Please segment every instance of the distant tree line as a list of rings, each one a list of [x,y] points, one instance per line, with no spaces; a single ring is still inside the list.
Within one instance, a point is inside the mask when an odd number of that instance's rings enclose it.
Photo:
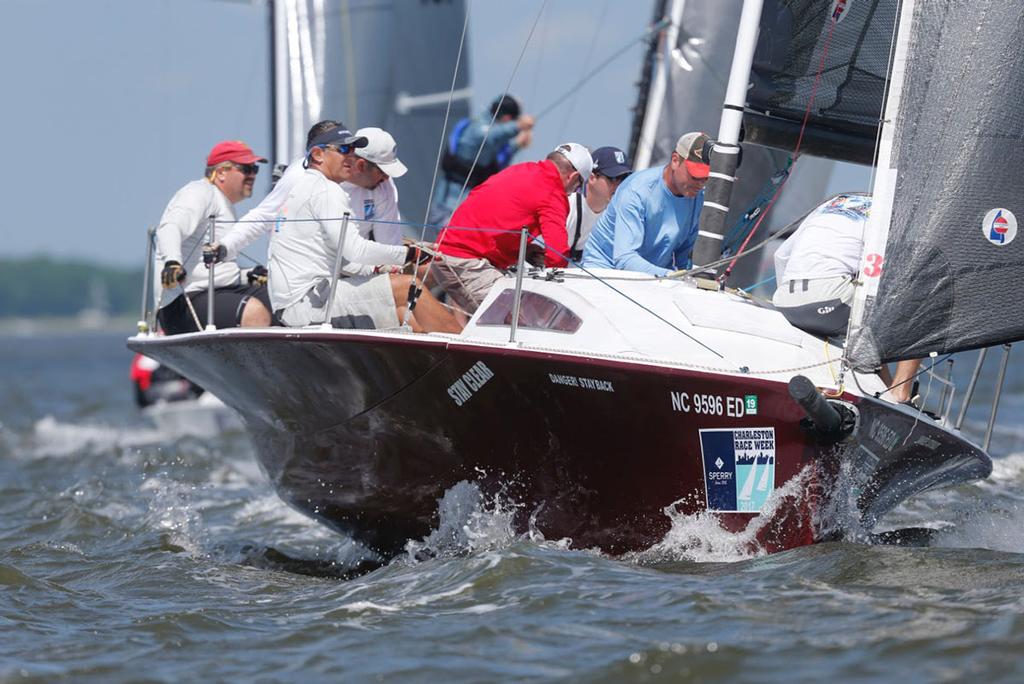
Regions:
[[[91,263],[74,261],[60,261],[47,257],[34,257],[23,259],[0,258],[0,317],[73,316],[87,309],[99,309],[113,315],[137,314],[142,294],[142,269],[129,269],[96,265]]]

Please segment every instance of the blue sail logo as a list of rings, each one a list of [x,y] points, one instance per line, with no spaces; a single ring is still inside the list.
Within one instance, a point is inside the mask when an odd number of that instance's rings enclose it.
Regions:
[[[1014,215],[1010,210],[1003,208],[996,208],[989,211],[984,218],[982,227],[984,235],[989,242],[998,246],[1008,245],[1015,238],[1017,231],[1017,223]]]

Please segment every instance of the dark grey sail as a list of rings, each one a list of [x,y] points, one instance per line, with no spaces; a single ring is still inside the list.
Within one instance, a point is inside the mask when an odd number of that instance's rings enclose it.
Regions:
[[[749,94],[744,124],[746,141],[782,149],[794,150],[809,103],[811,108],[801,144],[802,153],[838,160],[867,164],[872,164],[888,79],[888,69],[896,25],[898,0],[765,0],[761,17],[761,28],[751,76],[753,86]]]
[[[871,226],[889,227],[887,237],[874,251],[869,237],[865,260],[863,313],[859,324],[855,312],[851,359],[856,368],[869,368],[885,361],[984,347],[1024,338],[1024,299],[1018,295],[1024,275],[1024,240],[1017,240],[1017,219],[1024,215],[1024,120],[1024,5],[1017,0],[917,0],[906,44],[905,76],[892,137],[891,164],[879,170]],[[887,207],[891,195],[891,217],[874,215],[875,209]]]
[[[341,120],[352,129],[372,125],[389,131],[397,141],[400,159],[409,167],[409,173],[397,182],[402,213],[412,221],[423,220],[466,15],[465,0],[408,0],[399,2],[380,0],[274,0],[275,163],[288,163],[303,153],[306,131],[312,123],[325,118]],[[468,113],[469,84],[468,35],[455,85],[456,92],[448,128]]]

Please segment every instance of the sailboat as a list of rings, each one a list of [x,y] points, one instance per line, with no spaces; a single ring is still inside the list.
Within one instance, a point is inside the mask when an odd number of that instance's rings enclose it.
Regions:
[[[877,363],[986,346],[1024,337],[1014,301],[993,313],[994,287],[965,292],[983,278],[1004,286],[1020,269],[1013,221],[1023,196],[1020,175],[1007,172],[1024,152],[1015,92],[1024,73],[1019,47],[1024,8],[1004,0],[957,0],[942,4],[886,0],[744,0],[712,169],[721,184],[707,188],[724,210],[702,217],[702,233],[723,232],[735,169],[727,159],[743,125],[747,142],[840,159],[878,157],[872,226],[893,225],[887,237],[873,231],[866,242],[865,263],[876,279],[862,288],[847,346],[794,329],[779,312],[719,279],[720,240],[708,238],[694,249],[695,272],[661,280],[630,272],[525,269],[497,282],[461,335],[413,334],[405,330],[233,329],[162,338],[134,337],[128,344],[213,390],[241,414],[268,477],[287,503],[389,556],[437,525],[439,498],[464,480],[514,501],[520,528],[615,555],[644,549],[663,539],[674,515],[713,515],[724,529],[745,532],[758,551],[771,552],[872,531],[885,514],[915,493],[987,477],[993,464],[983,448],[916,407],[890,403]],[[993,129],[1002,144],[986,144]],[[952,246],[974,241],[954,255]]]

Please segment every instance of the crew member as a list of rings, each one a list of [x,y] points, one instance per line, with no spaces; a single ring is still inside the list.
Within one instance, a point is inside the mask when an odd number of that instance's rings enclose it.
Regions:
[[[437,226],[445,225],[458,205],[464,188],[468,191],[479,185],[491,176],[508,167],[517,151],[528,147],[532,140],[534,117],[523,113],[521,105],[517,99],[507,94],[494,100],[488,110],[475,117],[460,120],[452,130],[441,164],[443,175],[439,179],[432,201],[428,222]]]
[[[360,275],[337,279],[335,297],[328,302],[332,275],[340,243],[342,257],[358,269],[376,265],[415,265],[418,248],[376,243],[360,237],[355,220],[348,223],[352,228],[342,233],[344,214],[353,212],[348,197],[338,184],[350,179],[353,173],[353,150],[368,145],[368,138],[353,136],[347,129],[337,126],[318,134],[310,143],[305,162],[307,168],[288,194],[281,211],[282,218],[272,237],[269,250],[270,296],[275,312],[287,326],[303,326],[326,321],[339,328],[395,328],[404,320],[412,277],[398,274]],[[427,291],[423,291],[409,323],[415,331],[460,333],[461,327],[450,313]]]
[[[357,157],[349,157],[348,165],[353,167],[352,180],[341,183],[349,195],[354,218],[358,218],[358,229],[363,237],[388,244],[402,244],[401,218],[398,203],[398,191],[393,179],[404,175],[407,169],[397,157],[395,141],[389,133],[378,128],[365,128],[357,131],[357,136],[367,137],[367,147],[358,149]],[[250,244],[273,230],[285,200],[297,181],[304,176],[303,156],[290,163],[265,198],[219,239],[218,244],[206,246],[206,251],[214,261],[233,260]],[[315,138],[326,131],[339,127],[345,129],[344,123],[331,120],[323,120],[313,125],[308,131],[306,143],[308,149]]]
[[[613,198],[596,223],[584,250],[582,266],[586,268],[605,268],[642,272],[660,276],[688,266],[692,248],[696,240],[700,214],[703,204],[703,189],[710,171],[708,160],[711,144],[707,135],[699,132],[689,132],[680,137],[668,163],[663,167],[655,167],[631,174],[617,190]]]
[[[593,170],[585,186],[578,191],[569,195],[569,212],[566,225],[571,259],[578,262],[582,257],[584,247],[595,223],[607,206],[619,186],[632,171],[624,152],[616,147],[607,146],[596,149],[592,154]]]
[[[156,263],[161,266],[158,276],[163,287],[158,314],[159,323],[167,335],[203,330],[207,323],[208,270],[202,259],[201,243],[209,239],[210,225],[216,225],[217,230],[226,231],[235,220],[233,205],[251,195],[259,164],[267,162],[241,141],[223,141],[214,146],[207,157],[205,178],[187,184],[177,192],[166,207],[156,231]],[[229,262],[215,268],[214,324],[218,328],[271,325],[271,318],[268,294],[260,278],[266,273],[260,266],[246,283],[237,264]]]
[[[565,225],[568,212],[567,194],[574,192],[589,178],[592,166],[591,154],[577,142],[560,145],[541,162],[523,162],[498,173],[473,190],[456,212],[438,240],[438,251],[446,257],[432,270],[439,284],[467,314],[475,311],[495,281],[502,276],[503,271],[517,262],[520,242],[519,229],[527,227],[531,236],[541,236],[546,246],[532,254],[531,263],[553,267],[566,266],[568,247]]]
[[[777,288],[772,302],[793,326],[822,337],[843,337],[846,333],[863,246],[863,234],[872,204],[872,196],[862,193],[845,193],[833,197],[814,209],[776,252],[775,261]],[[905,360],[897,363],[895,375],[891,377],[883,367],[883,378],[890,384],[890,397],[899,402],[910,400],[913,380],[921,360]]]

